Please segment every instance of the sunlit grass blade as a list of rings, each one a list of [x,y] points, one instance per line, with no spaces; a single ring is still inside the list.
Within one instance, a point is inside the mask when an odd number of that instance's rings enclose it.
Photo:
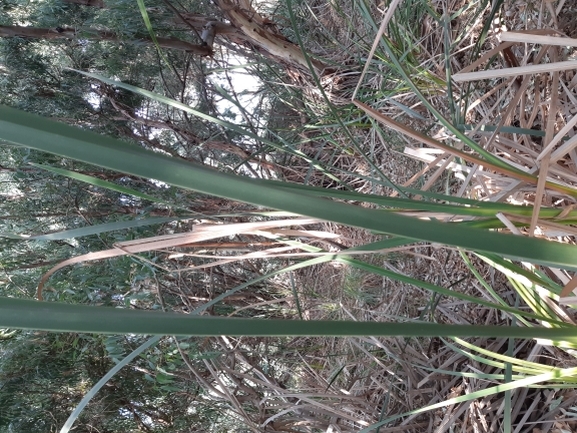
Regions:
[[[462,377],[471,378],[480,380],[495,381],[505,381],[505,374],[493,373],[476,373],[439,369],[422,366],[419,367],[424,370],[444,375]],[[512,380],[517,380],[522,379],[526,377],[526,375],[512,375]]]
[[[492,254],[477,254],[478,257],[497,270],[498,270],[508,277],[516,279],[528,285],[533,284],[540,286],[547,290],[552,294],[559,295],[562,289],[562,287],[545,274],[539,271],[535,268],[531,271],[507,260]]]
[[[477,352],[484,357],[477,357],[472,354],[467,355],[469,358],[488,365],[492,365],[505,370],[506,364],[511,364],[514,371],[521,373],[533,375],[560,370],[560,369],[550,366],[534,362],[516,358],[508,355],[504,355],[475,345],[459,338],[455,338],[455,341],[460,345]],[[456,350],[458,349],[455,345],[449,345]]]

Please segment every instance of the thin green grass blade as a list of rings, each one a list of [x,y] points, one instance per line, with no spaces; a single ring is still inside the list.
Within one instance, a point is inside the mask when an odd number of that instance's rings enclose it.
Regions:
[[[421,120],[426,121],[425,117],[424,117],[418,112],[388,96],[384,95],[383,95],[382,99],[390,104],[394,105],[401,109],[403,111],[408,115],[413,118]]]
[[[421,369],[443,375],[471,378],[480,380],[497,381],[501,381],[505,380],[505,375],[496,373],[472,373],[466,372],[437,369],[424,366],[419,366]],[[526,375],[512,375],[512,380],[517,380],[522,379],[526,377]]]
[[[203,311],[221,301],[227,297],[249,286],[258,282],[264,281],[273,277],[287,272],[291,272],[296,270],[315,265],[328,262],[333,259],[329,256],[322,256],[298,263],[267,274],[244,283],[227,291],[201,306]]]
[[[451,116],[452,123],[457,123],[457,113],[453,97],[452,80],[451,53],[452,44],[451,39],[452,32],[450,27],[451,27],[450,18],[446,10],[441,19],[441,23],[443,30],[443,51],[445,63],[445,71],[447,95],[447,100],[449,105]]]
[[[302,308],[301,307],[300,299],[296,286],[293,274],[291,272],[290,276],[290,280],[291,292],[292,292],[299,319],[303,320]]]
[[[355,135],[351,133],[349,129],[343,122],[340,115],[336,111],[335,107],[326,93],[318,75],[316,73],[307,50],[301,38],[301,32],[297,29],[296,20],[292,4],[292,0],[286,0],[289,17],[297,42],[300,47],[308,66],[309,70],[318,90],[321,94],[331,114],[331,118],[335,119],[339,124],[344,132],[350,140],[350,144],[355,150],[379,177],[390,187],[399,193],[404,196],[404,192],[387,176],[383,172],[373,159],[368,157],[365,152],[359,144]]]
[[[549,291],[549,296],[559,295],[562,289],[562,287],[545,274],[539,272],[535,269],[533,272],[523,268],[520,266],[507,260],[492,254],[483,255],[481,254],[475,254],[480,258],[494,268],[500,271],[506,276],[523,282],[523,284],[529,285],[532,283],[539,286]]]
[[[512,425],[512,390],[507,390],[504,394],[504,417],[503,421],[504,429],[504,433],[511,433],[512,429],[511,427]],[[512,383],[512,363],[507,362],[505,366],[505,383]],[[508,341],[507,355],[512,357],[514,353],[514,339],[510,338]],[[514,321],[511,326],[515,326]]]
[[[155,33],[143,0],[137,0],[137,3],[145,25],[157,50],[158,54],[169,68],[171,68],[171,64],[166,57],[158,43]]]
[[[123,194],[130,195],[141,199],[150,201],[154,203],[173,205],[157,198],[140,192],[131,188],[121,186],[111,182],[103,180],[93,176],[86,175],[69,170],[31,162],[29,165],[41,169],[64,176],[98,187],[103,188]]]
[[[485,356],[478,355],[458,347],[444,340],[443,341],[446,345],[454,351],[481,365],[486,365],[505,371],[507,364],[512,365],[511,363],[503,362],[487,357],[487,354],[492,354],[493,352],[489,351],[485,351]],[[514,371],[524,375],[523,378],[529,375],[533,376],[539,374],[549,371],[553,369],[546,369],[546,370],[538,368],[537,369],[515,366]],[[472,347],[471,351],[477,347],[473,345],[469,345],[466,347]],[[456,339],[454,340],[459,342],[462,340]],[[506,375],[502,375],[504,380]]]
[[[389,58],[394,65],[395,69],[402,77],[414,93],[441,124],[455,135],[458,139],[481,155],[486,160],[500,167],[506,168],[511,171],[525,174],[525,173],[484,149],[475,142],[460,131],[458,127],[449,122],[427,99],[406,71],[405,68],[397,56],[390,40],[386,38],[383,38],[381,45],[385,50]]]
[[[283,183],[273,182],[269,180],[260,179],[256,180],[264,185],[275,185],[286,189],[319,197],[327,197],[345,200],[354,200],[373,203],[396,209],[409,209],[433,212],[444,212],[448,214],[484,217],[492,217],[499,212],[509,213],[522,216],[532,216],[534,209],[530,206],[519,206],[510,204],[481,201],[445,195],[432,192],[405,188],[401,188],[405,194],[412,194],[444,202],[438,203],[427,201],[360,193],[353,191],[345,191],[291,183]],[[561,213],[561,209],[541,207],[539,214],[540,218],[555,218]],[[556,222],[561,223],[565,222],[569,223],[573,219],[577,219],[577,211],[570,211],[564,219]],[[449,203],[457,203],[462,205],[453,205]]]
[[[102,377],[85,395],[72,412],[61,429],[59,433],[69,433],[75,421],[90,401],[105,384],[117,373],[143,352],[150,348],[155,346],[163,336],[155,336],[152,337],[133,351],[117,364]]]
[[[296,156],[311,164],[316,167],[323,167],[323,164],[319,161],[309,157],[305,154],[297,150],[292,146],[285,142],[277,136],[282,145],[278,143],[260,136],[245,128],[224,120],[217,118],[194,109],[187,105],[175,100],[153,92],[115,80],[109,79],[100,75],[74,69],[70,69],[80,74],[85,75],[114,86],[120,87],[143,96],[184,111],[215,124],[257,141],[268,145],[274,148]]]
[[[517,279],[508,277],[509,282],[517,293],[536,314],[543,316],[545,321],[549,323],[557,317],[557,316],[551,306],[545,303],[537,291],[537,286],[533,284],[526,285]]]
[[[504,126],[500,128],[501,133],[514,134],[527,135],[539,137],[545,137],[545,131],[537,130],[533,129],[523,128],[512,126]],[[478,131],[487,132],[494,132],[496,129],[496,127],[491,125],[481,125],[478,129]],[[458,127],[461,130],[466,131],[470,131],[474,130],[477,126],[466,124],[459,124]]]
[[[487,363],[488,360],[493,359],[499,361],[498,367],[504,370],[506,363],[512,364],[514,370],[518,372],[532,375],[559,370],[552,366],[545,365],[530,361],[525,360],[494,352],[475,345],[459,338],[453,339],[460,345],[478,353],[484,356],[481,358],[470,358],[483,363]],[[457,347],[449,343],[447,343],[452,349],[457,350]],[[487,364],[490,365],[497,366],[497,364]]]
[[[154,217],[156,218],[139,219],[135,219],[127,221],[120,221],[67,230],[41,235],[31,236],[12,234],[0,234],[0,237],[7,237],[15,239],[48,241],[63,240],[110,232],[114,231],[130,229],[175,221],[184,218],[170,217]]]

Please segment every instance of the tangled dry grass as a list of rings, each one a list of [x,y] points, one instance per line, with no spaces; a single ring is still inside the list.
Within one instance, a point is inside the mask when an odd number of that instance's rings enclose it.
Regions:
[[[383,71],[384,63],[368,73],[361,87],[375,96],[373,109],[401,123],[395,134],[387,130],[391,123],[379,116],[353,130],[361,149],[396,184],[424,190],[441,189],[456,196],[533,205],[535,210],[526,233],[520,233],[512,216],[499,216],[512,232],[532,236],[546,236],[573,243],[576,229],[537,218],[541,205],[559,207],[560,215],[576,206],[575,198],[564,192],[563,185],[577,186],[577,140],[574,135],[577,107],[575,66],[560,63],[575,58],[575,39],[559,43],[560,37],[574,37],[577,8],[569,1],[505,1],[495,22],[487,26],[488,36],[483,44],[477,44],[491,15],[491,3],[469,8],[467,1],[430,2],[437,14],[451,17],[446,26],[422,12],[408,70],[425,74],[417,82],[430,101],[444,116],[458,122],[463,131],[483,148],[536,177],[533,183],[464,158],[468,149],[460,148],[453,134],[441,126],[416,95]],[[224,401],[250,431],[323,432],[355,432],[391,416],[493,386],[492,375],[503,371],[500,365],[479,362],[466,344],[421,338],[304,338],[283,340],[229,339],[223,337],[210,343],[228,354],[224,357],[204,360],[202,368],[190,365],[191,371],[219,401]],[[491,309],[439,297],[410,285],[333,264],[322,264],[274,281],[262,294],[237,300],[237,307],[272,317],[302,317],[307,319],[404,320],[428,317],[439,323],[466,324],[504,324],[506,319]],[[577,394],[572,388],[547,389],[523,388],[513,392],[513,407],[507,408],[504,397],[494,395],[426,413],[417,413],[375,431],[386,432],[502,432],[502,418],[508,409],[515,432],[554,432],[575,431],[574,410]],[[330,112],[325,97],[343,114],[361,70],[347,64],[357,55],[366,59],[375,32],[353,3],[346,5],[330,2],[312,2],[307,8],[319,34],[309,32],[312,52],[344,66],[321,92],[312,78],[297,77],[305,96],[303,106],[319,118]],[[350,136],[317,125],[316,131],[300,133],[306,140],[298,151],[320,163],[325,169],[314,171],[304,158],[275,167],[281,177],[290,181],[334,188],[346,185],[358,191],[388,195],[395,191],[371,181],[372,168],[350,143]],[[418,245],[367,258],[375,265],[467,294],[491,299],[455,250],[428,245]],[[511,356],[548,365],[575,365],[574,357],[557,348],[522,342],[513,347]],[[327,249],[363,245],[375,239],[372,233],[326,224],[318,229],[335,235]],[[475,267],[500,295],[514,305],[516,296],[504,277],[475,257],[470,257]],[[506,339],[479,339],[471,342],[497,354],[511,353]],[[428,127],[433,141],[449,143],[455,152],[418,141],[412,131]],[[386,8],[382,2],[369,8],[378,24]],[[455,75],[452,86],[441,87],[448,64]],[[565,285],[570,281],[566,274],[550,269],[551,276]],[[327,47],[323,32],[342,44]],[[253,270],[263,268],[262,262],[250,261]],[[293,115],[307,124],[312,116]],[[397,29],[410,23],[392,20]],[[531,72],[536,65],[545,66],[540,73]],[[479,50],[476,61],[471,63],[472,51]],[[482,81],[473,73],[485,69]],[[402,10],[404,2],[391,2]]]

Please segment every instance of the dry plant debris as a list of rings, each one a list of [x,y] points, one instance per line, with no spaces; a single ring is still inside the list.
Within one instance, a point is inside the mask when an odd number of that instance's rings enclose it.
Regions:
[[[356,100],[357,106],[386,127],[395,129],[404,143],[403,155],[386,145],[381,130],[368,129],[363,142],[395,183],[429,189],[450,177],[450,192],[458,196],[533,205],[535,209],[527,232],[517,230],[513,216],[499,215],[511,232],[525,236],[547,236],[561,242],[574,242],[575,228],[536,218],[542,205],[559,207],[560,217],[576,206],[575,197],[565,193],[564,185],[577,186],[574,126],[576,122],[575,32],[565,17],[577,15],[576,9],[566,2],[505,2],[501,22],[493,26],[477,60],[469,65],[467,54],[479,38],[489,8],[468,28],[469,11],[451,22],[452,34],[462,36],[448,55],[453,74],[452,93],[467,109],[463,127],[468,137],[524,174],[479,160],[468,148],[460,147],[451,133],[442,127],[429,136],[418,132],[424,123],[437,121],[409,91],[395,99],[425,118],[416,120],[392,104],[371,107]],[[207,347],[221,346],[228,356],[203,361],[204,367],[189,365],[192,374],[232,409],[251,431],[330,432],[355,432],[388,417],[493,386],[492,375],[503,373],[498,365],[478,362],[464,344],[436,339],[403,338],[291,339],[282,342],[263,339],[226,339],[215,339]],[[470,324],[506,324],[506,318],[489,309],[439,297],[412,286],[331,263],[311,267],[271,281],[279,296],[265,298],[257,292],[230,300],[237,312],[250,311],[264,317],[301,317],[308,319],[372,320],[429,318],[439,323]],[[456,251],[429,245],[418,245],[374,255],[366,259],[376,265],[470,295],[489,298]],[[379,432],[500,432],[506,403],[501,394],[407,417],[397,424],[379,427]],[[575,431],[574,410],[577,394],[571,389],[522,388],[513,392],[511,418],[516,432],[554,432]],[[443,29],[431,19],[424,22],[419,55],[434,76],[444,77]],[[575,365],[574,358],[559,349],[526,342],[515,345],[513,356],[548,365]],[[338,254],[339,248],[369,243],[377,238],[363,231],[322,223],[318,230],[336,235],[330,240],[313,241]],[[366,170],[352,152],[344,156],[320,150],[311,133],[302,132],[311,141],[299,149],[306,155],[319,156],[326,166],[338,167],[352,178],[355,172]],[[309,164],[276,167],[287,180],[334,188],[335,184],[322,173],[309,174]],[[512,306],[516,297],[505,277],[472,255],[469,259],[494,289]],[[311,10],[326,29],[347,29],[342,10],[331,3],[312,4]],[[480,339],[470,342],[498,354],[507,354],[507,339]],[[355,92],[347,81],[341,88],[326,88],[332,102],[340,105]],[[389,3],[369,59],[402,0]],[[454,15],[466,2],[431,2],[438,11]],[[567,274],[550,268],[547,272],[567,287],[568,296],[577,285]],[[435,92],[430,100],[443,115],[449,116],[445,92]],[[184,283],[181,297],[191,308],[204,298],[202,294],[191,294]],[[318,110],[325,110],[321,96],[314,90],[303,103]],[[355,180],[357,191],[394,194],[385,188],[375,191],[372,185]],[[387,85],[374,76],[359,84],[377,87]],[[244,265],[260,272],[263,265],[257,256]],[[303,89],[316,88],[307,76],[297,76]],[[346,137],[336,137],[331,145],[346,143]],[[483,69],[495,55],[502,59]],[[332,58],[328,49],[323,58]],[[215,268],[209,278],[217,277]]]

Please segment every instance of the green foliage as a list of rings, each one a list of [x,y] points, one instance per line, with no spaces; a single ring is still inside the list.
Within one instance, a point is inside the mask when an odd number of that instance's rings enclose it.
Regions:
[[[0,431],[21,432],[50,432],[59,429],[80,399],[87,391],[113,364],[115,356],[125,352],[138,344],[138,338],[127,339],[121,336],[104,338],[85,334],[29,333],[23,332],[8,341],[0,341],[0,353],[2,360],[0,367]],[[174,345],[158,350],[146,360],[140,359],[130,368],[125,369],[106,387],[106,393],[91,403],[79,420],[76,428],[82,431],[136,431],[145,424],[150,432],[185,431],[185,425],[192,426],[202,418],[201,414],[187,415],[187,408],[198,391],[193,384],[174,379],[173,373],[181,360],[175,357]],[[150,371],[152,376],[141,372]]]
[[[68,412],[85,390],[89,376],[85,363],[90,358],[90,353],[86,351],[90,337],[71,334],[21,333],[15,338],[2,344],[2,363],[0,369],[2,412],[0,424],[5,431],[50,431],[53,423],[63,422]]]

